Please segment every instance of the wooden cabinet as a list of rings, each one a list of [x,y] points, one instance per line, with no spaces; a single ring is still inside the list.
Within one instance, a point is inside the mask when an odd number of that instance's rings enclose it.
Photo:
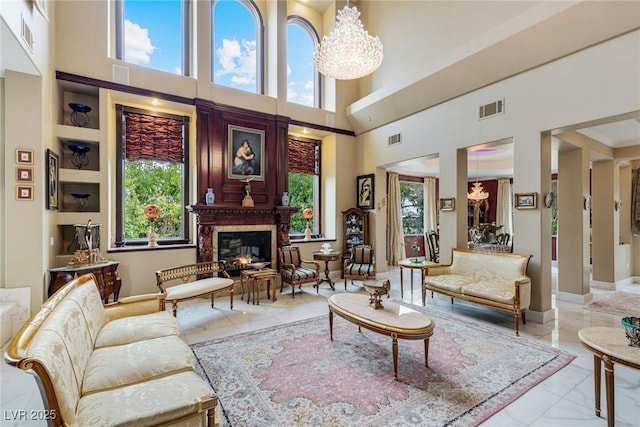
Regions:
[[[368,212],[356,208],[352,208],[342,212],[343,216],[343,257],[348,259],[351,255],[352,248],[359,245],[369,245],[368,220]]]
[[[119,293],[121,286],[121,279],[118,274],[117,269],[120,262],[110,261],[102,263],[85,265],[77,267],[64,267],[49,269],[50,277],[50,283],[48,291],[48,295],[50,296],[67,283],[75,278],[89,273],[93,273],[96,279],[96,284],[99,290],[102,300],[107,303],[111,294],[113,294],[113,301],[118,301]]]

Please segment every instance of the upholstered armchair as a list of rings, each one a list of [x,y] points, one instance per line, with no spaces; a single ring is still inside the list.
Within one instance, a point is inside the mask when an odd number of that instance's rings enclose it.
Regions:
[[[360,280],[375,279],[375,262],[374,249],[370,246],[366,245],[363,245],[352,248],[350,257],[344,261],[344,268],[345,290],[347,289],[347,280],[350,280],[353,284],[353,280]]]
[[[280,263],[281,285],[281,293],[285,283],[292,287],[292,299],[295,298],[295,287],[298,286],[300,291],[303,284],[309,283],[313,283],[318,294],[320,275],[320,267],[319,263],[302,259],[300,254],[299,247],[293,246],[287,246],[278,249]]]

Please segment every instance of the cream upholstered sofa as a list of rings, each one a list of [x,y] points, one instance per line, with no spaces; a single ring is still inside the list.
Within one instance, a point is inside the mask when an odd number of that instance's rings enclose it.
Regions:
[[[447,265],[441,265],[428,267],[422,288],[422,304],[426,306],[426,294],[428,290],[449,296],[453,298],[469,301],[513,313],[515,324],[515,333],[519,336],[519,316],[521,316],[523,324],[527,324],[525,314],[530,304],[531,294],[531,281],[527,274],[527,268],[531,255],[476,252],[470,250],[454,248],[452,252],[451,263]]]
[[[158,311],[160,301],[165,295],[157,294],[126,298],[104,307],[92,273],[71,281],[52,296],[10,342],[5,352],[5,360],[10,364],[34,374],[42,393],[45,407],[55,426],[149,426],[153,425],[190,426],[215,425],[218,408],[216,395],[207,382],[195,373],[195,357],[180,335],[180,330],[175,318],[168,313]]]

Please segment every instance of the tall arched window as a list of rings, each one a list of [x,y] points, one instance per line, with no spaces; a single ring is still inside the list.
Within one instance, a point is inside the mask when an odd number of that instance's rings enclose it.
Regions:
[[[287,101],[312,107],[320,108],[320,74],[315,70],[313,62],[313,52],[315,44],[320,42],[318,36],[311,24],[306,20],[300,17],[294,16],[288,18],[287,33]]]
[[[190,75],[190,63],[189,48],[190,28],[189,24],[191,1],[187,0],[168,0],[157,2],[137,0],[116,0],[116,58],[126,62],[185,76]]]
[[[212,8],[213,36],[213,72],[212,81],[217,84],[235,88],[255,93],[263,94],[263,28],[262,19],[258,10],[254,3],[249,0],[215,0]]]

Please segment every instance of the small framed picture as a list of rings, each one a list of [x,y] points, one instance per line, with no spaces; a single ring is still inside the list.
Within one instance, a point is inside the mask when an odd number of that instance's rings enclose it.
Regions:
[[[33,150],[29,149],[16,149],[16,163],[21,164],[30,164],[30,165],[34,163],[34,154]]]
[[[59,156],[51,150],[47,148],[47,160],[46,164],[47,168],[47,208],[53,210],[58,209],[58,185],[59,163]]]
[[[374,174],[368,174],[364,175],[358,176],[356,181],[357,201],[356,206],[360,209],[374,209]]]
[[[17,167],[16,170],[16,181],[19,182],[33,182],[33,168],[31,167]]]
[[[21,201],[32,200],[33,200],[34,188],[34,186],[30,185],[19,185],[17,186],[16,187],[16,199]]]
[[[441,211],[454,211],[455,209],[455,198],[441,198],[439,201]]]
[[[514,202],[515,204],[515,208],[520,209],[535,209],[537,206],[537,193],[516,193]]]

